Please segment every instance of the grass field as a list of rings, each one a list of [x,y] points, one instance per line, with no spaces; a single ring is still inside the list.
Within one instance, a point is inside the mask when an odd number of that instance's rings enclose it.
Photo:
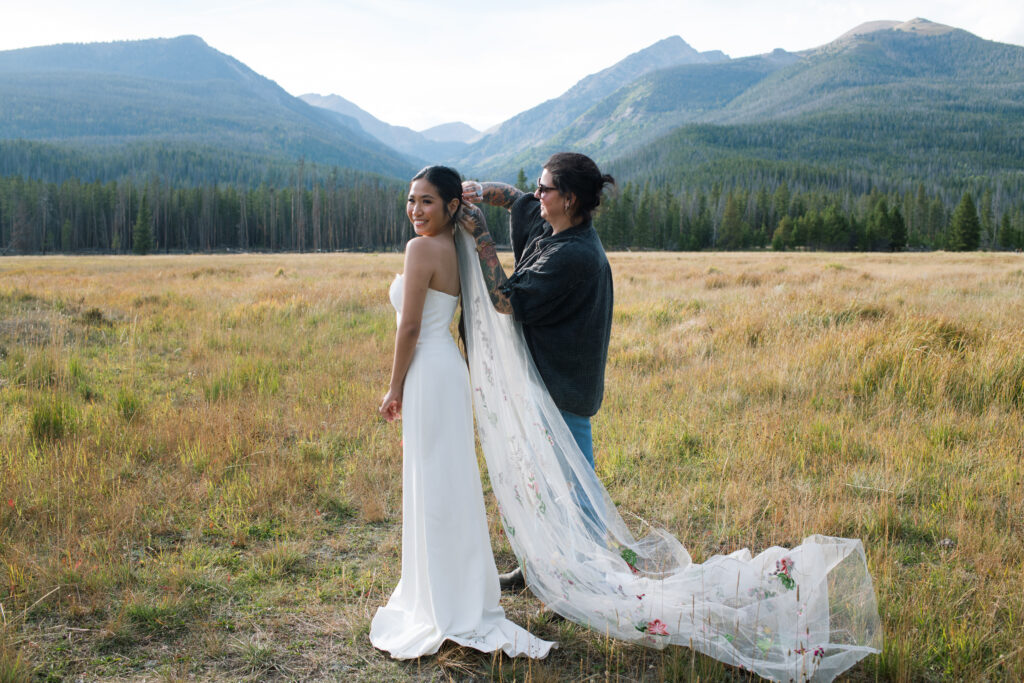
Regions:
[[[370,646],[369,621],[398,580],[401,524],[400,427],[375,417],[388,380],[394,321],[385,293],[400,254],[4,258],[0,271],[0,681],[84,679],[351,680],[746,680],[746,676],[678,647],[660,652],[615,642],[576,626],[537,619],[538,602],[527,593],[502,598],[509,616],[562,646],[542,663],[488,656],[451,646],[421,661],[395,663]],[[885,651],[852,669],[849,680],[1022,680],[1024,670],[1024,256],[1000,254],[651,254],[612,254],[617,302],[605,403],[594,424],[598,473],[623,511],[672,530],[700,560],[714,553],[798,542],[810,532],[861,538],[865,544],[885,629]],[[492,538],[500,569],[514,561],[492,513]]]

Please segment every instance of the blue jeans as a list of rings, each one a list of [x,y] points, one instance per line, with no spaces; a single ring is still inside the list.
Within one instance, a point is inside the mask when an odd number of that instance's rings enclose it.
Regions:
[[[590,418],[577,415],[566,411],[560,410],[562,417],[591,468],[595,469],[593,450],[592,434]],[[592,501],[588,498],[582,500],[578,496],[577,499],[584,514],[592,524],[592,531],[599,542],[604,543],[605,526],[595,507],[598,501]]]
[[[593,470],[595,466],[593,451],[592,434],[590,418],[581,416],[563,410],[559,410],[562,416],[580,449]]]

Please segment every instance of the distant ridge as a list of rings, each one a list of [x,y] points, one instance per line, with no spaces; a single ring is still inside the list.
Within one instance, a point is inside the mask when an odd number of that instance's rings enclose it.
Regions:
[[[456,142],[467,143],[472,141],[480,136],[480,132],[467,124],[460,122],[452,122],[429,128],[420,132],[423,136],[435,141],[442,142]]]
[[[235,59],[216,50],[195,35],[147,40],[47,46],[0,52],[0,139],[43,141],[56,146],[109,150],[113,157],[151,156],[185,149],[201,150],[204,161],[219,155],[236,159],[231,165],[252,169],[304,159],[311,162],[403,177],[416,165],[362,131],[357,124],[306,104]],[[223,161],[211,165],[219,169],[231,167]]]
[[[67,43],[48,46],[32,47],[0,52],[0,72],[74,72],[98,74],[113,74],[191,82],[253,76],[259,77],[238,61],[213,49],[199,36],[185,35],[180,37],[100,43]]]
[[[417,164],[430,160],[442,159],[458,153],[465,147],[465,140],[438,140],[406,127],[391,125],[378,119],[347,99],[336,94],[324,95],[309,93],[298,98],[313,106],[331,111],[354,119],[361,129],[382,143],[398,151]]]
[[[685,64],[706,64],[728,61],[728,57],[719,51],[700,53],[678,36],[671,36],[628,56],[619,62],[581,80],[560,97],[547,101],[515,116],[490,130],[457,159],[459,164],[481,168],[506,170],[528,156],[535,158],[550,149],[543,144],[572,124],[578,117],[616,91],[646,74],[665,68]]]

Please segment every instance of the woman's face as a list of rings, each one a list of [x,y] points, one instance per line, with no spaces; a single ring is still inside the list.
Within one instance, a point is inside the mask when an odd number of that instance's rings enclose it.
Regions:
[[[540,201],[540,216],[551,224],[566,215],[564,198],[560,192],[553,187],[553,179],[549,171],[544,168],[538,181],[538,186],[534,194]]]
[[[411,183],[407,200],[407,215],[417,235],[435,235],[451,228],[451,212],[455,208],[447,209],[435,186],[425,179],[421,178]],[[457,206],[459,200],[455,199],[451,203]]]

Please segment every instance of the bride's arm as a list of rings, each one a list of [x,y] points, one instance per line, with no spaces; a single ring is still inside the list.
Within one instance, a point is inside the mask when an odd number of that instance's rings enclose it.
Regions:
[[[513,310],[508,296],[502,291],[501,287],[508,279],[498,258],[493,238],[489,234],[483,214],[479,208],[472,204],[464,203],[460,215],[460,226],[472,235],[476,242],[476,249],[487,289],[492,303],[498,312],[504,314],[512,314]]]
[[[388,422],[397,418],[401,415],[405,379],[414,354],[422,322],[422,315],[429,283],[433,273],[433,265],[436,261],[431,252],[429,241],[423,238],[414,238],[407,243],[404,262],[402,310],[400,320],[396,334],[391,379],[388,391],[382,401],[379,412]]]

